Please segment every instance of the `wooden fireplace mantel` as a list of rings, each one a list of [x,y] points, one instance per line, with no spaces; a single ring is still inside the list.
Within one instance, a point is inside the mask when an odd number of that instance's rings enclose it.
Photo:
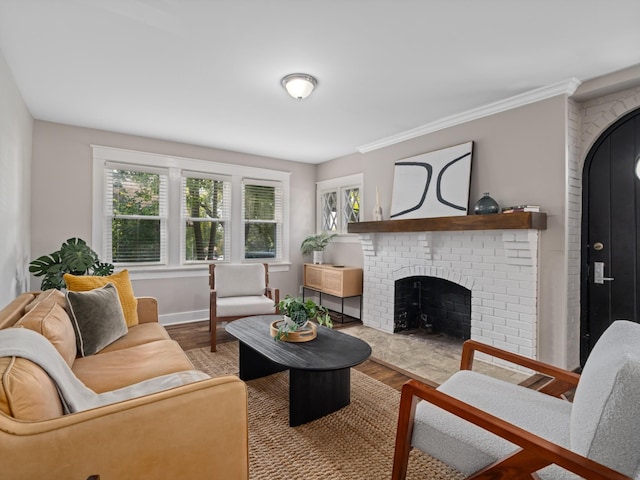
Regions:
[[[438,231],[490,230],[509,229],[531,229],[546,230],[546,212],[518,212],[514,213],[458,216],[414,219],[405,219],[348,223],[348,233],[409,232]]]

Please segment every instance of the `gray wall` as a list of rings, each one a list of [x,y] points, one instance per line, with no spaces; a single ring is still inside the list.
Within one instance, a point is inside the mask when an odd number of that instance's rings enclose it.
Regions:
[[[32,234],[31,253],[32,258],[57,250],[65,239],[76,236],[91,241],[92,203],[91,183],[92,179],[92,144],[228,163],[274,169],[291,172],[291,266],[289,271],[271,273],[271,285],[281,288],[281,295],[298,293],[298,288],[302,281],[302,258],[298,248],[303,238],[315,230],[315,165],[287,161],[116,133],[40,121],[36,121],[34,127],[32,184],[33,188],[31,223]],[[203,311],[208,319],[208,270],[204,265],[198,276],[181,278],[141,279],[133,281],[134,292],[140,296],[147,295],[157,297],[164,322],[203,316]],[[32,278],[32,288],[39,288],[40,278]]]
[[[385,219],[389,216],[392,195],[394,164],[397,160],[473,140],[474,144],[470,194],[470,207],[481,197],[483,192],[490,192],[500,205],[528,203],[539,204],[548,212],[548,227],[541,235],[540,257],[539,328],[539,359],[562,365],[566,360],[563,354],[566,323],[566,296],[565,217],[564,212],[566,189],[566,96],[559,96],[469,122],[364,154],[354,154],[320,164],[318,170],[318,181],[364,171],[364,220],[372,220],[377,185]],[[334,244],[331,248],[344,250],[333,254],[338,258],[350,259],[347,264],[362,263],[362,251],[357,253],[354,244]]]
[[[30,172],[33,120],[25,104],[2,54],[0,54],[0,308],[28,288],[27,267],[30,253],[28,249],[30,234],[29,227],[30,205]]]

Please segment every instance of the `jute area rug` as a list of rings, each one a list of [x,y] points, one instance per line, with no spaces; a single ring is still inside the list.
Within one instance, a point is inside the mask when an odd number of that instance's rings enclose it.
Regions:
[[[301,426],[292,428],[288,426],[288,371],[247,382],[249,400],[250,480],[324,480],[328,479],[361,480],[389,480],[391,475],[400,392],[352,368],[351,375],[351,404],[337,412]],[[238,375],[237,342],[218,344],[218,351],[212,354],[208,347],[186,351],[196,368],[212,376]],[[410,456],[408,479],[419,480],[457,480],[465,477],[440,462],[420,452],[414,451]]]

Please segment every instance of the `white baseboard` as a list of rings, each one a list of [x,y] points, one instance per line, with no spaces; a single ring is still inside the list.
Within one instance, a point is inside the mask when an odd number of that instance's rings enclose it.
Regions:
[[[159,323],[166,326],[173,325],[189,323],[201,321],[209,321],[209,311],[207,308],[206,310],[182,312],[166,314],[159,315]]]

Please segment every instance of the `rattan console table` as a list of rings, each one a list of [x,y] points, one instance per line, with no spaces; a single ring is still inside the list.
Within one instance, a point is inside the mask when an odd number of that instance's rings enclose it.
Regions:
[[[344,302],[345,298],[360,297],[359,309],[360,315],[358,319],[362,320],[363,271],[361,268],[323,264],[313,264],[305,263],[303,274],[303,288],[302,292],[304,300],[306,289],[319,293],[319,303],[322,304],[322,295],[325,294],[336,297],[341,298],[341,321],[344,322]]]

